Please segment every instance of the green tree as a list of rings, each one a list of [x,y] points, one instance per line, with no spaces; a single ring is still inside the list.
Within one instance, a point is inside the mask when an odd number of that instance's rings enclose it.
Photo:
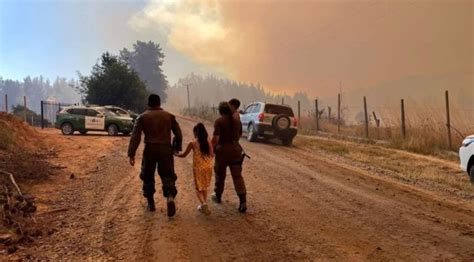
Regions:
[[[125,48],[119,53],[121,57],[133,70],[137,72],[141,79],[145,84],[149,92],[152,93],[158,94],[163,102],[165,102],[167,97],[166,90],[168,87],[168,82],[162,70],[164,55],[160,46],[152,41],[146,42],[137,41],[137,43],[133,45],[133,50],[130,51]]]
[[[115,105],[122,106],[140,112],[144,110],[146,106],[146,99],[147,93],[145,85],[140,79],[136,72],[130,69],[126,63],[117,57],[106,52],[102,55],[100,60],[93,68],[90,76],[80,76],[80,84],[79,91],[83,97],[83,101],[90,104],[109,105]]]

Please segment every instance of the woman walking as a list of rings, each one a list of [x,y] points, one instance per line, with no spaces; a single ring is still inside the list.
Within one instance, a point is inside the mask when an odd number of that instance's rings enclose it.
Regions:
[[[240,203],[238,209],[240,213],[245,213],[247,209],[246,192],[245,182],[242,176],[242,165],[244,156],[242,148],[239,142],[242,126],[240,120],[233,117],[233,114],[228,102],[221,102],[218,108],[220,116],[214,123],[214,129],[212,141],[212,145],[215,146],[215,163],[214,167],[215,175],[215,184],[214,193],[212,197],[213,201],[217,203],[221,203],[222,195],[224,188],[227,167],[229,167],[233,181],[235,190],[239,198]]]

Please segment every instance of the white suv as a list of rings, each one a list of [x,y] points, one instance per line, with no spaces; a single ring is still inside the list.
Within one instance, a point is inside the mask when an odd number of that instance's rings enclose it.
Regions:
[[[267,139],[272,138],[280,139],[284,145],[289,146],[292,144],[293,139],[297,134],[297,120],[294,116],[292,108],[286,105],[272,104],[260,102],[255,102],[246,107],[245,110],[240,112],[240,117],[242,124],[242,130],[247,133],[247,139],[252,142],[256,141],[260,137]]]
[[[469,136],[463,140],[462,145],[459,150],[460,161],[460,165],[462,170],[467,172],[470,177],[471,184],[472,183],[474,183],[474,135],[470,135],[472,136]]]

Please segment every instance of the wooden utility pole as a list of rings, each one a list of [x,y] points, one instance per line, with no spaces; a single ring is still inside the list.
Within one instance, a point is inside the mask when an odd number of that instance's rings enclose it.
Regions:
[[[365,96],[363,97],[364,107],[365,124],[365,137],[368,138],[369,136],[368,124],[368,120],[367,105],[366,98]]]
[[[406,138],[406,134],[405,117],[405,112],[404,103],[404,99],[401,99],[401,130],[402,138],[404,139]]]
[[[45,101],[41,100],[41,128],[44,129],[44,102]]]
[[[297,125],[299,129],[300,127],[300,121],[301,123],[300,118],[300,100],[298,100],[298,122]]]
[[[316,131],[319,131],[319,112],[318,103],[318,99],[316,99],[315,102],[315,114],[316,120],[315,118],[316,122]]]
[[[8,96],[9,95],[5,94],[5,112],[8,113]]]
[[[339,92],[338,97],[338,108],[337,119],[338,135],[340,132],[340,121],[341,123],[340,119],[341,121],[340,117],[340,113],[341,109],[340,110],[341,104],[341,95]]]
[[[446,117],[447,121],[446,124],[447,128],[448,142],[448,147],[451,151],[452,145],[451,135],[450,120],[449,101],[449,96],[448,91],[447,89],[445,92],[446,111]]]
[[[189,113],[191,110],[190,105],[190,101],[189,86],[192,84],[186,84],[187,94],[187,99],[188,109]]]
[[[24,96],[24,111],[23,109],[24,113],[24,121],[27,122],[27,105],[26,96]]]

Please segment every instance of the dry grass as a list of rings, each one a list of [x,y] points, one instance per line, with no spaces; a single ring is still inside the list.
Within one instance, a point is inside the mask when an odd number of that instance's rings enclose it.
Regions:
[[[22,182],[46,178],[51,169],[48,163],[40,153],[44,145],[43,146],[42,138],[36,130],[20,119],[10,114],[0,113],[0,169],[14,174],[15,178],[18,182]]]
[[[364,164],[377,169],[387,170],[389,176],[405,183],[421,185],[431,190],[435,190],[453,193],[459,196],[470,199],[474,199],[474,187],[469,181],[467,174],[459,169],[457,161],[452,161],[409,153],[404,151],[398,150],[377,145],[357,143],[346,141],[322,138],[300,137],[296,140],[296,145],[309,150],[320,151],[330,155],[338,155],[355,162]]]
[[[369,139],[374,140],[383,140],[389,142],[390,147],[428,155],[446,155],[446,151],[457,151],[464,137],[470,134],[474,134],[474,122],[473,111],[454,108],[451,109],[451,133],[452,145],[450,149],[448,143],[446,121],[446,117],[443,109],[438,107],[420,106],[414,106],[410,107],[406,107],[406,138],[404,139],[401,133],[400,112],[393,108],[384,108],[376,110],[378,117],[381,121],[380,128],[376,127],[375,121],[371,118],[369,122]],[[341,124],[340,129],[338,133],[337,120],[324,118],[320,120],[320,131],[344,136],[365,137],[365,129],[363,123]],[[310,116],[306,115],[301,117],[300,124],[300,129],[302,134],[316,135],[316,125],[314,115]]]

